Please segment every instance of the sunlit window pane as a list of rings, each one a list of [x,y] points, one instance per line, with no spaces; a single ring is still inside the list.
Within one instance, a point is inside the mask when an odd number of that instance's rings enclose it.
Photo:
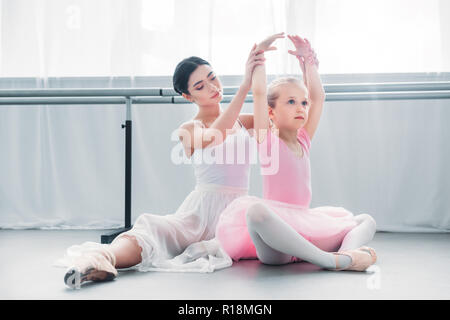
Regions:
[[[450,1],[444,0],[136,0],[33,0],[0,0],[0,77],[101,76],[170,76],[179,60],[191,56],[199,56],[209,61],[218,73],[224,75],[243,75],[249,51],[253,44],[274,33],[282,31],[308,38],[318,55],[321,74],[425,72],[450,72]],[[288,39],[276,41],[277,51],[266,53],[266,69],[269,74],[294,74],[300,72],[297,60],[286,51],[294,48]]]

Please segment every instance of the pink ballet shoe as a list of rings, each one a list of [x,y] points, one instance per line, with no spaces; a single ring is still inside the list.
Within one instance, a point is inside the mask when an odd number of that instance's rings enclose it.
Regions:
[[[109,250],[105,249],[103,250],[99,249],[84,254],[77,259],[72,266],[67,269],[64,279],[65,284],[69,287],[79,289],[81,284],[86,281],[105,281],[112,280],[116,277],[118,273],[114,266],[115,264],[115,256]]]
[[[336,271],[346,270],[359,271],[364,271],[371,265],[376,261],[376,256],[375,252],[372,248],[366,247],[361,247],[357,249],[337,252],[334,252],[336,261]],[[346,255],[350,257],[352,261],[350,266],[346,268],[340,268],[339,265],[337,255]],[[374,257],[372,254],[373,251]]]
[[[358,248],[358,250],[368,251],[372,257],[372,264],[374,264],[377,260],[377,256],[375,250],[373,248],[365,246],[361,246],[363,247]]]

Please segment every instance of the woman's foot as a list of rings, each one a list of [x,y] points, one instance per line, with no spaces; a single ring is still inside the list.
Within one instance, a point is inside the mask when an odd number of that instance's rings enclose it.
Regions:
[[[79,289],[81,284],[86,281],[104,281],[113,280],[117,275],[117,271],[114,266],[115,264],[115,257],[108,249],[101,250],[99,249],[85,254],[77,259],[72,266],[68,268],[64,277],[65,284],[71,288],[75,288]]]
[[[374,249],[369,247],[364,246],[357,249],[336,252],[332,253],[335,255],[336,266],[335,271],[347,270],[360,271],[364,271],[370,266],[376,262],[377,257]],[[344,267],[339,264],[339,255],[342,255],[350,257],[351,263]]]

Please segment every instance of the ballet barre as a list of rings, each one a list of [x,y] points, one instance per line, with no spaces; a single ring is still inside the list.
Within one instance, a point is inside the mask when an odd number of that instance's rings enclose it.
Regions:
[[[165,104],[169,103],[178,104],[191,103],[179,95],[171,88],[58,88],[37,89],[0,89],[0,105],[46,105],[77,104],[81,105],[104,104],[111,104],[124,105],[126,109],[126,116],[125,123],[120,126],[125,129],[125,208],[124,227],[109,233],[101,234],[101,243],[110,243],[119,234],[131,229],[131,219],[132,143],[132,132],[131,109],[133,104]],[[381,100],[435,99],[450,99],[450,81],[428,81],[424,82],[351,83],[335,84],[323,84],[326,95],[325,101]],[[224,96],[222,102],[230,102],[239,87],[223,87]],[[248,93],[245,102],[253,102],[252,94]]]
[[[132,104],[164,104],[168,103],[181,104],[191,103],[183,98],[171,88],[115,88],[81,89],[0,89],[0,105],[66,104],[124,104],[128,101]],[[323,85],[326,95],[326,101],[378,100],[436,99],[450,99],[450,81],[429,81],[427,82],[401,82],[379,83],[361,83],[327,84]],[[222,103],[230,102],[239,87],[225,87]],[[253,102],[252,94],[246,96],[245,102]]]

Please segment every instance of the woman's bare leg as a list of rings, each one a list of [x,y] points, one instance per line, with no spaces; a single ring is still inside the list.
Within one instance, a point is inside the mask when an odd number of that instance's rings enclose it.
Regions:
[[[138,244],[137,240],[133,236],[126,235],[114,239],[112,243],[110,244],[110,248],[114,255],[116,259],[115,268],[119,269],[124,268],[128,268],[136,265],[141,262],[141,256],[142,248]]]
[[[133,236],[125,235],[117,238],[109,245],[103,246],[77,258],[73,265],[65,272],[64,281],[70,288],[80,288],[81,283],[85,281],[102,281],[114,279],[117,274],[117,269],[131,267],[141,262],[141,252],[142,250]]]

